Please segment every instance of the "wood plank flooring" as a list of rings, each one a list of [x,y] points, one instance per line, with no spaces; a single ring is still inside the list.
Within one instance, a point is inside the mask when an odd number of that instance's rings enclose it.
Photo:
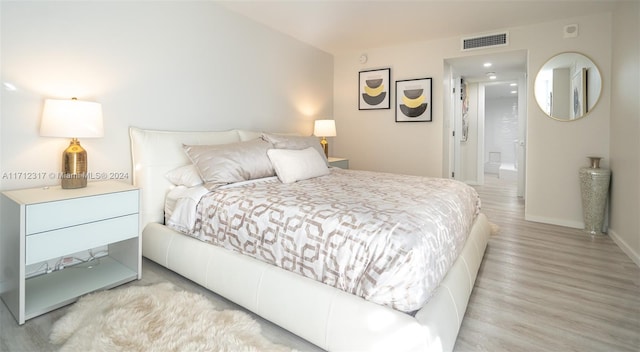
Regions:
[[[456,351],[640,351],[640,270],[608,236],[591,237],[580,230],[524,221],[524,202],[517,198],[513,185],[488,175],[485,185],[477,188],[483,202],[483,211],[491,221],[500,226],[500,232],[490,240],[456,345]]]
[[[477,188],[483,200],[483,211],[500,229],[499,233],[491,238],[485,256],[455,347],[456,351],[640,351],[640,270],[607,236],[592,238],[579,230],[524,221],[524,203],[516,197],[513,185],[488,176],[485,185]],[[30,320],[22,326],[18,326],[4,304],[0,304],[0,351],[55,351],[57,347],[48,343],[48,335],[52,324],[64,314],[68,306]],[[163,281],[169,281],[186,290],[201,293],[208,297],[221,309],[242,309],[234,304],[167,270],[148,260],[143,260],[143,279],[127,285],[146,285]],[[254,316],[262,325],[264,335],[274,342],[290,346],[300,351],[321,351],[317,347],[262,319]]]

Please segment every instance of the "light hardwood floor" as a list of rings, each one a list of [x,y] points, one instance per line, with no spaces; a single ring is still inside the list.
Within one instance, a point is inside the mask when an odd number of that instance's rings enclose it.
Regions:
[[[524,221],[524,202],[516,198],[515,186],[493,177],[487,177],[485,185],[477,188],[483,201],[483,211],[491,221],[500,226],[500,233],[490,239],[459,335],[455,351],[640,351],[640,270],[608,236],[592,237],[577,229]]]
[[[524,203],[516,197],[513,185],[488,176],[485,185],[477,188],[483,201],[483,211],[501,230],[490,240],[454,351],[640,351],[640,270],[607,236],[592,238],[579,230],[524,221]],[[22,326],[18,326],[5,306],[0,304],[0,351],[55,351],[56,347],[48,343],[48,334],[52,324],[66,312],[66,307],[30,320]],[[241,309],[232,303],[167,270],[148,260],[143,261],[143,279],[128,285],[146,285],[163,281],[169,281],[186,290],[202,293],[211,299],[220,309]],[[288,345],[300,351],[320,351],[320,349],[256,316],[266,337],[277,343]]]

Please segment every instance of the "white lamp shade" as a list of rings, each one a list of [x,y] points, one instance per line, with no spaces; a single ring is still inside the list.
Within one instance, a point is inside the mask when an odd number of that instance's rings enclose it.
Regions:
[[[53,137],[82,138],[92,138],[103,137],[103,120],[101,104],[95,102],[91,102],[75,100],[61,100],[47,99],[44,106],[39,135]]]
[[[336,133],[335,120],[315,120],[314,135],[320,137],[333,137],[337,135]]]

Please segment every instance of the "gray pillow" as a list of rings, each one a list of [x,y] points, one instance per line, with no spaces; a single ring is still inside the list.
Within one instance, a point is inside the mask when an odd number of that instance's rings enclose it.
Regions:
[[[266,152],[272,147],[271,143],[261,139],[256,139],[248,141],[228,144],[216,145],[183,145],[184,150],[189,158],[196,167],[200,176],[204,182],[204,185],[207,189],[212,190],[223,185],[237,182],[266,177],[274,176],[275,172]]]

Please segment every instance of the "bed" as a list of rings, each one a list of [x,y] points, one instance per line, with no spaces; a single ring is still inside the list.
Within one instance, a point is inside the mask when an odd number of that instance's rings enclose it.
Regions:
[[[324,283],[265,261],[245,254],[208,243],[202,237],[185,235],[180,228],[165,225],[165,197],[175,186],[166,176],[171,171],[198,162],[192,155],[202,146],[244,144],[264,137],[261,132],[238,130],[207,132],[180,132],[147,130],[130,127],[134,185],[141,187],[142,237],[144,256],[246,308],[322,348],[331,351],[451,351],[454,345],[486,246],[490,231],[489,223],[482,213],[474,214],[472,222],[465,231],[465,237],[437,285],[424,294],[426,301],[392,308],[393,304],[376,303],[353,290],[346,290],[338,284]],[[350,177],[349,171],[329,170],[329,175],[310,179],[345,179]],[[278,188],[281,181],[271,179],[263,183]],[[230,192],[237,192],[243,187],[228,187]],[[192,146],[186,153],[183,145]],[[306,180],[294,184],[306,185]],[[194,228],[203,225],[197,221]],[[208,235],[217,233],[214,228]],[[253,188],[249,193],[258,194]]]

